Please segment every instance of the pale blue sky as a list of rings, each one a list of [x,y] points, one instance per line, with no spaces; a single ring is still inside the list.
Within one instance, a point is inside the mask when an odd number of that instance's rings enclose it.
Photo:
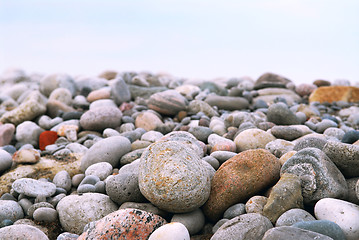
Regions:
[[[319,78],[330,80],[347,79],[353,82],[359,81],[359,1],[355,0],[219,0],[116,0],[0,0],[0,71],[13,67],[19,67],[29,72],[40,72],[44,73],[65,72],[72,74],[96,75],[107,69],[122,71],[150,71],[155,73],[163,71],[179,77],[210,79],[218,77],[234,77],[249,76],[255,79],[263,73],[268,71],[280,74],[289,78],[295,82],[310,82]]]

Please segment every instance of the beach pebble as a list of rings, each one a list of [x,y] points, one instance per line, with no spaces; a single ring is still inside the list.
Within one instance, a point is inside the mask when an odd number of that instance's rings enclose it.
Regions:
[[[327,236],[319,233],[295,227],[287,226],[279,226],[281,227],[277,227],[269,229],[264,235],[262,239],[263,240],[286,240],[289,238],[291,238],[303,240],[314,240],[312,239],[321,240],[333,240],[333,238]]]
[[[82,233],[85,225],[90,222],[98,220],[107,215],[117,210],[118,206],[107,196],[103,194],[97,193],[85,193],[81,196],[75,195],[70,195],[63,198],[57,205],[56,209],[58,213],[61,225],[65,231],[67,231],[78,234]]]
[[[295,142],[293,149],[295,151],[299,151],[306,148],[317,148],[321,150],[322,150],[327,141],[325,138],[313,136],[304,136],[304,137],[297,140]]]
[[[263,215],[267,217],[273,224],[275,224],[280,215],[286,211],[293,208],[304,208],[303,201],[301,183],[300,179],[297,175],[286,173],[281,175],[279,181],[271,188],[270,194],[266,203],[263,209]]]
[[[44,232],[43,232],[37,228],[36,227],[25,224],[16,224],[18,225],[13,225],[1,228],[0,229],[0,239],[17,239],[36,240],[49,240],[49,239]]]
[[[8,145],[11,141],[14,135],[15,129],[15,125],[10,123],[1,124],[0,122],[0,146]]]
[[[21,149],[14,153],[13,157],[13,162],[21,164],[31,163],[32,164],[37,163],[40,159],[40,152],[34,149]]]
[[[90,166],[86,169],[85,174],[86,176],[93,175],[97,176],[100,180],[104,180],[105,179],[110,175],[111,175],[113,168],[111,164],[107,162],[98,162],[100,163],[96,163]]]
[[[289,210],[288,210],[282,214],[280,216],[277,220],[275,225],[276,227],[285,226],[291,226],[296,223],[299,222],[308,221],[312,221],[316,220],[310,213],[302,209],[298,208],[294,208]]]
[[[359,140],[359,131],[353,130],[349,130],[351,131],[347,131],[344,135],[342,139],[342,142],[345,143],[351,144],[358,140]]]
[[[0,149],[0,174],[4,172],[10,168],[11,168],[12,164],[12,155],[6,151],[2,149]]]
[[[158,215],[166,219],[169,217],[169,213],[165,211],[158,208],[152,204],[150,203],[145,203],[129,202],[125,202],[118,208],[121,209],[127,209],[125,208],[137,209],[145,211],[153,214]]]
[[[117,108],[113,107],[103,107],[101,108],[96,108],[88,111],[83,114],[80,119],[80,123],[82,127],[86,130],[102,131],[107,128],[115,128],[121,125],[122,112]]]
[[[238,110],[247,108],[249,105],[249,104],[248,100],[242,97],[221,96],[214,95],[209,95],[205,100],[205,102],[209,104],[211,106],[215,106],[219,108],[217,109],[234,110]]]
[[[47,75],[42,78],[39,83],[40,85],[40,90],[45,96],[49,97],[51,93],[55,90],[59,88],[65,88],[69,90],[72,95],[75,95],[76,90],[76,86],[74,81],[70,75],[61,73],[57,74],[53,74]]]
[[[259,213],[263,215],[263,209],[266,204],[268,200],[268,198],[264,196],[259,196],[257,195],[250,198],[249,199],[245,204],[245,207],[246,213]]]
[[[55,143],[58,138],[57,132],[53,131],[43,131],[39,136],[39,149],[43,151],[44,150],[45,150],[48,145],[51,145]]]
[[[246,213],[245,204],[241,203],[239,203],[230,207],[224,212],[223,217],[223,218],[227,219],[231,219],[238,216]]]
[[[194,100],[190,102],[188,106],[188,111],[192,113],[195,113],[202,112],[207,116],[209,117],[218,116],[218,114],[216,110],[214,110],[212,106],[211,106],[207,103],[203,101],[199,100]]]
[[[294,140],[300,137],[304,134],[302,130],[298,127],[292,126],[273,126],[271,129],[271,133],[274,137],[290,141]]]
[[[131,93],[129,88],[126,83],[122,78],[119,78],[115,80],[114,81],[111,85],[111,95],[115,101],[118,106],[120,105],[124,102],[130,101],[131,99]]]
[[[279,158],[281,157],[288,152],[292,151],[294,147],[294,144],[291,142],[281,139],[277,139],[272,141],[271,141],[265,145],[265,149],[266,149]]]
[[[34,211],[33,216],[34,220],[36,221],[49,222],[53,222],[57,220],[58,214],[56,210],[52,208],[42,207],[43,208],[39,208]]]
[[[215,151],[211,153],[210,156],[216,159],[221,163],[223,163],[229,159],[235,156],[236,154],[237,156],[237,153],[229,151]]]
[[[131,150],[131,142],[126,138],[122,136],[116,136],[103,139],[95,143],[85,154],[81,160],[81,164],[80,168],[84,173],[88,167],[93,164],[100,162],[106,162],[110,163],[113,167],[117,167],[121,157],[125,154]]]
[[[343,143],[336,141],[328,141],[323,148],[323,152],[331,159],[346,178],[359,177],[359,146]]]
[[[343,232],[339,225],[331,221],[325,220],[315,220],[311,221],[306,221],[298,222],[292,225],[292,227],[295,227],[315,232],[325,235],[334,239],[342,240],[346,240],[346,237]]]
[[[205,217],[201,209],[197,209],[193,211],[188,213],[180,213],[174,214],[172,218],[171,219],[171,223],[178,222],[184,225],[188,231],[190,235],[194,235],[197,233],[204,227],[205,223]]]
[[[67,232],[65,232],[61,233],[60,235],[58,235],[56,240],[78,240],[76,239],[80,236],[79,235]]]
[[[270,142],[275,140],[276,138],[271,134],[259,129],[247,129],[237,135],[238,136],[234,139],[235,145],[236,143],[237,151],[240,152],[245,151],[250,149],[254,149],[265,148],[266,144]]]
[[[210,190],[210,179],[207,171],[199,156],[190,148],[178,141],[158,141],[149,146],[142,155],[140,162],[139,175],[139,186],[142,194],[152,203],[160,208],[170,212],[179,213],[192,211],[197,208],[203,205],[208,198]],[[163,154],[168,157],[162,158]],[[167,194],[163,195],[164,190]]]
[[[272,228],[273,226],[270,221],[265,217],[260,214],[256,213],[247,213],[249,214],[244,214],[227,221],[215,232],[211,239],[214,240],[229,240],[236,239],[240,240],[249,239],[262,239],[266,231]]]
[[[144,111],[146,112],[142,112],[136,117],[135,124],[136,128],[142,128],[146,130],[147,131],[151,131],[155,130],[159,127],[163,125],[163,123],[161,119],[154,113],[150,111]]]
[[[24,217],[24,213],[22,208],[16,201],[10,200],[0,200],[0,222],[4,221],[4,220],[8,219],[14,222],[19,219],[23,218]]]
[[[43,129],[39,127],[36,123],[29,121],[25,121],[17,126],[16,128],[16,132],[15,137],[18,142],[30,144],[36,147],[38,146],[38,142],[40,134],[44,131]]]
[[[215,221],[219,220],[227,208],[237,203],[245,200],[254,195],[254,194],[275,183],[279,178],[280,165],[276,157],[266,150],[262,149],[258,149],[254,150],[248,150],[238,154],[225,162],[221,166],[216,172],[212,182],[210,196],[203,208],[204,213],[210,220]]]
[[[35,90],[30,93],[19,106],[12,110],[4,113],[0,118],[0,122],[5,123],[12,123],[15,125],[17,125],[25,121],[30,121],[46,112],[46,99],[39,91]]]
[[[336,138],[336,139],[341,141],[345,134],[345,133],[342,129],[333,127],[330,127],[326,129],[323,133],[324,135],[329,137]]]
[[[190,235],[185,225],[179,222],[172,222],[167,224],[163,225],[155,230],[149,237],[148,239],[151,240],[165,240],[169,239],[174,240],[190,240]]]
[[[55,175],[53,179],[53,183],[58,187],[65,189],[67,192],[70,191],[72,185],[71,178],[69,174],[66,170],[61,170],[63,171],[60,171]]]
[[[56,185],[52,183],[33,179],[29,178],[20,178],[12,183],[12,187],[16,192],[21,194],[22,193],[30,197],[36,197],[40,195],[47,197],[51,196],[55,193],[56,189]]]
[[[343,231],[345,235],[347,240],[354,240],[358,239],[359,235],[359,206],[355,204],[345,201],[337,199],[331,198],[324,198],[320,200],[315,204],[314,211],[315,215],[318,220],[326,220],[331,221],[339,225]]]
[[[27,215],[31,218],[33,218],[33,214],[37,209],[45,207],[47,208],[51,208],[54,209],[53,205],[47,202],[38,202],[33,204],[28,208],[27,213]]]
[[[179,112],[185,109],[188,103],[188,102],[185,97],[184,97],[178,92],[174,90],[167,90],[165,91],[153,94],[148,100],[148,104],[147,102],[149,108],[158,112],[165,115],[175,115]]]
[[[323,198],[328,197],[345,198],[348,193],[348,189],[347,184],[343,175],[335,165],[328,157],[327,155],[317,148],[306,148],[299,151],[284,163],[281,169],[281,174],[290,173],[297,175],[301,180],[303,200],[305,204],[313,204]]]
[[[272,104],[268,109],[267,114],[267,118],[269,122],[272,122],[278,125],[291,125],[300,124],[299,120],[294,113],[290,110],[286,104],[280,102],[278,103]]]
[[[109,239],[148,239],[151,234],[157,229],[163,225],[167,223],[167,221],[161,217],[145,211],[137,209],[120,209],[111,213],[97,221],[87,225],[86,229],[80,236],[77,240],[93,239],[97,239],[105,237]]]
[[[336,128],[338,125],[337,123],[329,119],[323,119],[322,121],[316,124],[316,132],[321,133],[322,133],[327,129],[331,127],[332,127]]]

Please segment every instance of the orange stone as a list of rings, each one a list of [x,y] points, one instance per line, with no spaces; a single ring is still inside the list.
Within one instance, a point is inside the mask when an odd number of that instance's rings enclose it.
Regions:
[[[48,145],[54,144],[58,137],[57,132],[53,131],[45,131],[41,133],[39,137],[39,147],[41,151],[45,150],[45,147]]]
[[[325,87],[321,87],[317,88],[310,96],[308,101],[313,102],[317,101],[321,103],[326,102],[332,103],[332,102],[336,101],[355,102],[359,102],[359,89],[358,87],[350,86],[323,86]]]
[[[278,180],[280,176],[280,170],[281,166],[277,158],[270,152],[264,149],[252,149],[240,153],[225,162],[221,166],[216,172],[213,178],[210,195],[208,200],[203,207],[204,214],[208,217],[208,219],[214,222],[218,221],[222,217],[225,210],[231,206],[238,203],[243,203],[248,199],[259,192],[264,190],[269,187],[273,186]]]

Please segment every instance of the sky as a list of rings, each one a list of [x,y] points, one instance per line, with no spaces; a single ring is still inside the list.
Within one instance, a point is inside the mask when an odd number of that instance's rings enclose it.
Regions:
[[[9,68],[20,68],[29,73],[36,72],[47,74],[61,72],[77,75],[96,76],[104,70],[129,71],[149,71],[155,73],[166,72],[178,77],[204,79],[209,80],[221,77],[226,78],[248,76],[255,80],[264,72],[273,72],[286,77],[297,83],[310,83],[317,79],[325,79],[331,81],[338,79],[346,79],[352,82],[359,82],[359,1],[355,0],[171,0],[8,0],[0,0],[0,74]]]

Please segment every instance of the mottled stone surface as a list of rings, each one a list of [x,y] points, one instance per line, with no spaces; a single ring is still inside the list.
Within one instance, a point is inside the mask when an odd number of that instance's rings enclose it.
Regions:
[[[49,238],[42,231],[37,228],[33,226],[22,224],[18,224],[20,225],[13,225],[1,228],[0,229],[0,239],[14,239],[39,240],[49,240]]]
[[[281,177],[279,181],[272,188],[266,204],[263,209],[263,215],[267,217],[274,224],[277,220],[281,214],[292,208],[303,208],[303,199],[302,195],[301,182],[298,176],[292,174],[284,173]]]
[[[142,210],[136,209],[121,209],[114,212],[97,221],[92,223],[78,239],[78,240],[93,239],[148,239],[152,232],[167,223],[166,220],[159,216]]]
[[[321,103],[326,102],[333,103],[331,102],[337,101],[354,102],[358,102],[359,100],[359,89],[358,87],[350,86],[323,86],[325,87],[321,87],[317,88],[310,96],[308,101],[313,102],[317,101]]]
[[[57,205],[56,209],[58,212],[61,225],[65,231],[67,231],[78,234],[82,233],[84,228],[87,223],[98,220],[107,215],[117,210],[118,206],[107,196],[103,194],[97,193],[86,193],[80,196],[78,195],[69,195],[60,200],[60,201]]]
[[[359,145],[353,145],[339,142],[335,141],[329,141],[323,146],[323,151],[335,164],[343,174],[346,178],[359,177]]]
[[[139,180],[140,189],[143,195],[152,203],[158,207],[167,211],[176,213],[189,212],[203,205],[208,198],[210,190],[210,179],[207,170],[199,156],[190,148],[180,142],[172,141],[159,141],[150,145],[143,154],[140,161]]]
[[[275,140],[276,138],[271,134],[264,131],[260,129],[248,129],[238,134],[234,141],[237,147],[237,151],[240,152],[245,151],[251,149],[257,149],[262,148],[264,149],[267,144],[268,143]]]
[[[165,91],[153,94],[148,100],[148,107],[160,113],[167,115],[174,115],[178,113],[180,111],[185,110],[188,103],[185,97],[184,98],[181,94],[174,90],[167,90]]]
[[[26,195],[27,196],[34,197],[38,197],[36,196],[41,195],[47,197],[51,196],[55,193],[56,189],[56,185],[52,183],[48,182],[41,181],[30,178],[22,178],[13,182],[12,187],[16,192],[21,194],[22,193]]]
[[[87,130],[101,131],[107,128],[115,128],[121,125],[122,112],[117,108],[113,107],[103,107],[101,108],[96,108],[88,111],[83,114],[80,119],[80,123],[83,128]]]
[[[313,204],[319,200],[326,197],[343,198],[347,197],[348,191],[347,184],[343,175],[331,160],[320,150],[316,148],[305,148],[295,154],[284,163],[281,169],[281,174],[288,173],[294,174],[300,177],[301,181],[304,203],[309,204]]]
[[[211,221],[215,221],[219,220],[226,209],[231,206],[237,203],[242,202],[256,193],[274,184],[279,178],[280,164],[275,156],[266,150],[262,149],[258,149],[254,150],[250,150],[240,153],[223,163],[216,173],[212,181],[211,191],[210,196],[203,209],[204,213]]]
[[[272,228],[273,226],[270,221],[270,220],[260,214],[256,213],[251,213],[247,214],[244,214],[229,220],[225,223],[216,231],[211,240],[229,240],[236,239],[240,240],[251,239],[262,239],[266,231]]]

